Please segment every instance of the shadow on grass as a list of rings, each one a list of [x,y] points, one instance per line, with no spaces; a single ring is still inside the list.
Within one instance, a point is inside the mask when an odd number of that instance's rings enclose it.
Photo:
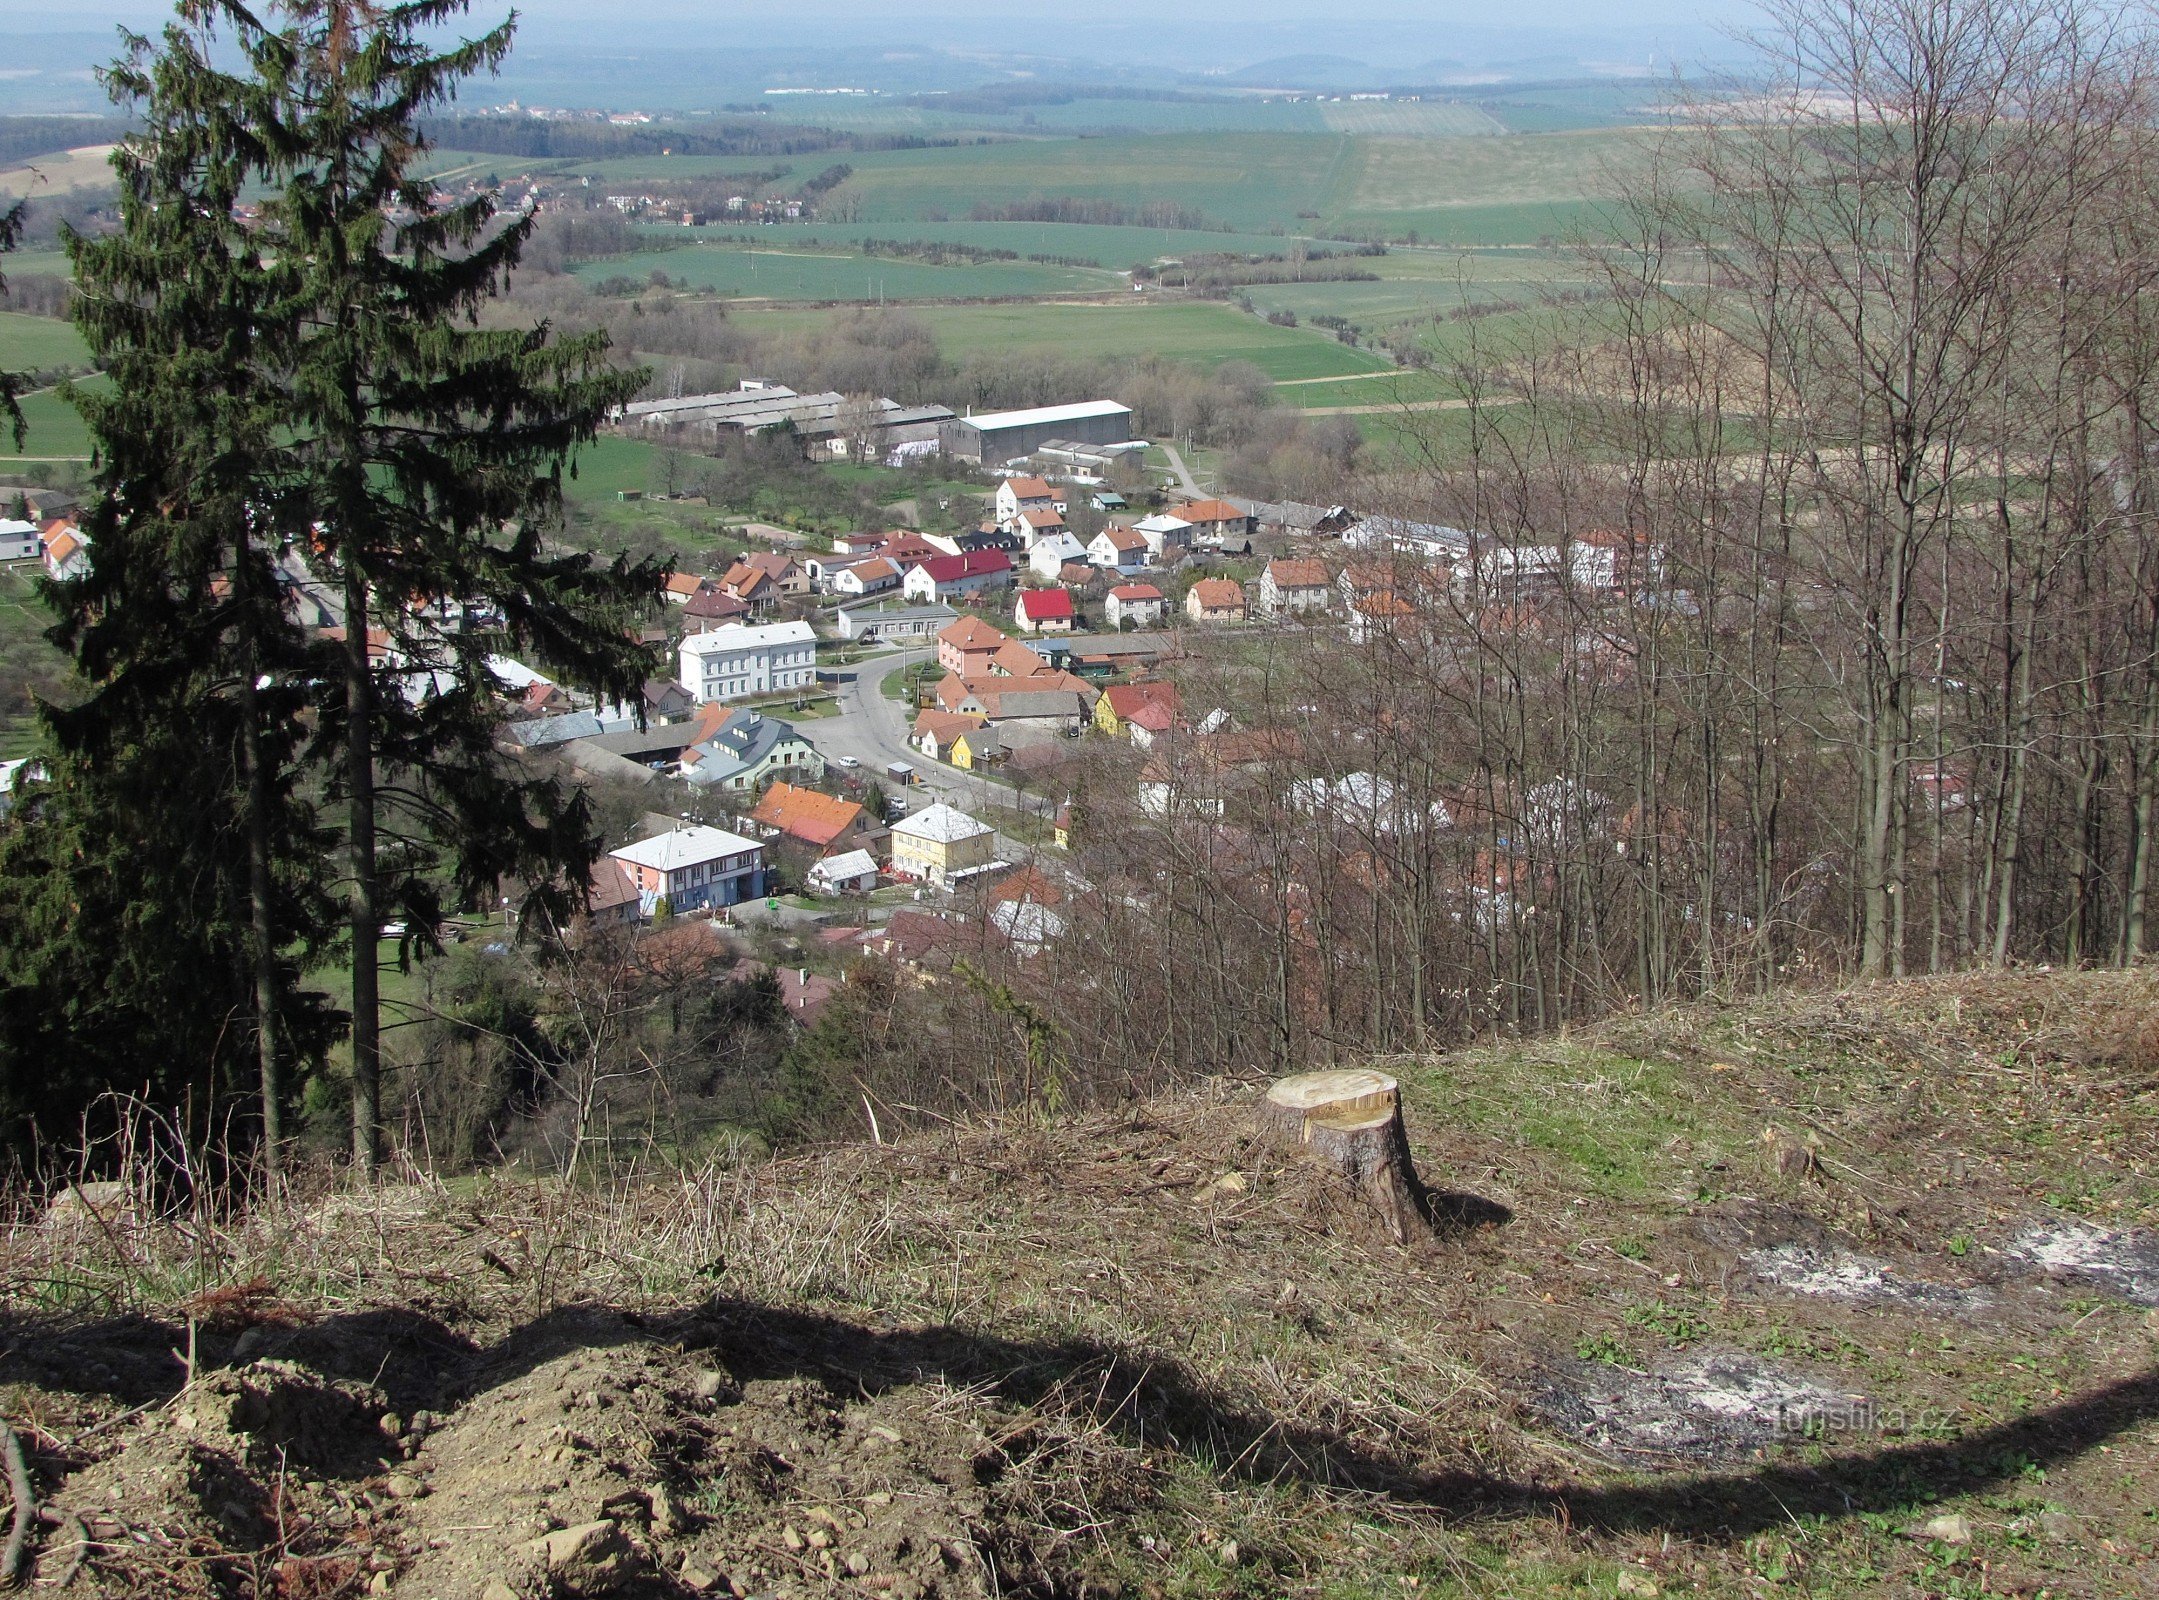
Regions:
[[[1104,1428],[1131,1446],[1180,1453],[1229,1478],[1355,1490],[1449,1520],[1557,1515],[1579,1529],[1717,1537],[1747,1536],[1803,1516],[1898,1512],[2076,1458],[2159,1417],[2159,1369],[2148,1370],[2039,1411],[1946,1441],[1886,1443],[1809,1465],[1778,1460],[1720,1470],[1690,1469],[1614,1482],[1532,1484],[1480,1472],[1431,1471],[1406,1458],[1250,1408],[1167,1358],[1152,1358],[1087,1339],[1021,1341],[955,1327],[878,1329],[819,1312],[785,1309],[719,1296],[687,1310],[651,1317],[598,1305],[563,1308],[526,1323],[493,1347],[480,1347],[419,1313],[373,1311],[333,1317],[274,1335],[242,1353],[296,1361],[334,1376],[370,1376],[401,1399],[448,1409],[571,1352],[648,1344],[714,1351],[739,1379],[803,1378],[822,1383],[843,1401],[925,1381],[975,1388],[1000,1401]],[[179,1389],[178,1329],[150,1319],[132,1318],[64,1330],[0,1329],[0,1384],[31,1380],[134,1403]],[[229,1339],[204,1349],[206,1364],[231,1357]]]

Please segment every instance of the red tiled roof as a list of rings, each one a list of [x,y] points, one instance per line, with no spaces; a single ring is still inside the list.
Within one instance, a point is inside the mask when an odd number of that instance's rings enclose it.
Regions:
[[[1011,642],[1008,635],[976,616],[965,616],[950,624],[937,635],[938,642],[963,651],[976,650],[993,650],[1005,643]]]
[[[823,848],[842,836],[863,817],[861,805],[780,781],[767,790],[751,813],[752,820],[777,829],[788,837]]]
[[[1190,593],[1196,597],[1200,606],[1205,610],[1243,609],[1246,603],[1244,591],[1241,585],[1229,579],[1210,578],[1201,580],[1194,584]]]
[[[1175,685],[1159,681],[1144,681],[1110,685],[1104,692],[1108,699],[1113,713],[1121,720],[1129,720],[1143,708],[1154,705],[1163,705],[1173,709],[1177,699]]]
[[[970,577],[983,576],[1012,570],[1012,564],[1006,552],[994,549],[982,549],[959,555],[942,554],[917,564],[927,571],[934,582],[941,583],[955,582]]]
[[[1007,480],[1015,496],[1021,500],[1036,499],[1053,499],[1053,492],[1049,484],[1040,477],[1024,477]]]
[[[1022,519],[1035,528],[1051,528],[1063,526],[1063,518],[1052,508],[1027,508],[1021,514]]]
[[[1019,612],[1032,621],[1057,620],[1070,620],[1076,615],[1072,595],[1064,589],[1029,589],[1022,591],[1018,603]]]
[[[1324,587],[1331,581],[1324,562],[1310,559],[1277,558],[1269,562],[1266,571],[1277,588],[1301,588]]]
[[[1200,523],[1244,520],[1246,514],[1233,505],[1219,499],[1208,499],[1183,506],[1175,513],[1185,520],[1196,524]]]
[[[1109,591],[1109,597],[1123,602],[1160,601],[1165,599],[1163,592],[1155,585],[1147,583],[1130,583],[1117,586]]]

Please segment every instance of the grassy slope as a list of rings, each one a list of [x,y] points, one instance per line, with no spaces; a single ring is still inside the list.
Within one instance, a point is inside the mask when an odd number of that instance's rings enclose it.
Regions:
[[[1651,1013],[1559,1038],[1397,1061],[1415,1157],[1440,1192],[1441,1233],[1405,1251],[1373,1235],[1358,1203],[1308,1165],[1250,1141],[1252,1087],[1223,1084],[1076,1118],[1035,1115],[725,1172],[569,1192],[510,1174],[265,1216],[216,1234],[144,1232],[124,1261],[85,1247],[58,1276],[97,1310],[171,1312],[194,1291],[270,1274],[288,1318],[420,1305],[440,1325],[397,1322],[397,1381],[414,1385],[439,1361],[450,1445],[405,1469],[459,1493],[458,1408],[499,1381],[449,1384],[468,1338],[514,1375],[567,1350],[604,1376],[688,1347],[750,1379],[798,1377],[838,1409],[868,1395],[917,1393],[978,1436],[971,1480],[998,1486],[981,1515],[1007,1552],[1047,1552],[1056,1594],[1530,1600],[1667,1593],[1708,1597],[2040,1594],[2098,1600],[2136,1593],[2153,1557],[2159,1444],[2146,1313],[2088,1283],[2015,1274],[2001,1252],[2032,1217],[2154,1225],[2151,1081],[2159,983],[2150,975],[2028,973]],[[1651,1415],[1706,1362],[1866,1397],[1862,1428],[1684,1448],[1602,1448],[1577,1429],[1594,1404]],[[1860,1250],[1909,1278],[1986,1294],[1983,1308],[1794,1295],[1749,1276],[1752,1243],[1793,1239]],[[757,1480],[770,1550],[833,1485],[789,1472]],[[374,1372],[391,1357],[347,1355],[334,1316],[294,1356]],[[901,1501],[938,1483],[897,1453],[874,1458]],[[100,1438],[168,1449],[157,1412]],[[515,1458],[497,1494],[531,1489],[549,1468]],[[1812,1161],[1782,1172],[1765,1158],[1764,1129]],[[169,1330],[111,1328],[161,1353]],[[1939,1538],[1918,1531],[1944,1512],[1966,1520]],[[749,1405],[717,1415],[757,1428]]]
[[[1004,261],[948,265],[846,252],[805,249],[777,230],[769,246],[693,245],[668,251],[602,258],[582,264],[576,274],[589,284],[624,275],[639,279],[655,269],[698,288],[710,287],[723,296],[808,301],[898,299],[994,299],[1098,292],[1120,288],[1122,280],[1107,270]]]
[[[56,319],[0,311],[0,370],[24,371],[87,367],[89,354],[72,324]]]
[[[1279,328],[1222,303],[1159,301],[1137,304],[1122,301],[1105,304],[917,307],[907,312],[930,325],[947,355],[956,359],[1014,351],[1067,355],[1140,357],[1153,354],[1210,366],[1229,360],[1251,361],[1276,378],[1346,375],[1385,369],[1386,359],[1341,345],[1321,330]],[[799,326],[823,313],[745,310],[735,314],[745,327]]]
[[[86,458],[90,452],[90,439],[82,418],[53,391],[45,390],[24,397],[20,404],[28,428],[21,451],[15,450],[12,435],[0,439],[0,462],[16,455],[32,457]]]

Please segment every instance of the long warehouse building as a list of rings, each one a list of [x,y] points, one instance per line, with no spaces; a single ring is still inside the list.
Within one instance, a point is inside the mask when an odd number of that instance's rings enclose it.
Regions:
[[[1133,438],[1131,409],[1114,401],[1090,402],[975,415],[944,421],[939,432],[945,454],[993,467],[1031,454],[1053,440],[1099,445],[1120,443]]]

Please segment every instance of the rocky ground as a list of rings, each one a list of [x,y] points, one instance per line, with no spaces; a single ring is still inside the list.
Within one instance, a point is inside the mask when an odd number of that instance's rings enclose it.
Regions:
[[[1399,1063],[1416,1157],[1438,1191],[1432,1236],[1398,1249],[1331,1183],[1249,1137],[1252,1086],[1224,1083],[1126,1108],[574,1191],[513,1175],[296,1199],[241,1216],[29,1208],[6,1239],[0,1406],[25,1445],[35,1506],[26,1571],[55,1595],[516,1600],[582,1596],[1763,1595],[2159,1595],[2159,1193],[2150,1135],[2159,1100],[2159,980],[2035,974],[1624,1020],[1579,1037]]]

